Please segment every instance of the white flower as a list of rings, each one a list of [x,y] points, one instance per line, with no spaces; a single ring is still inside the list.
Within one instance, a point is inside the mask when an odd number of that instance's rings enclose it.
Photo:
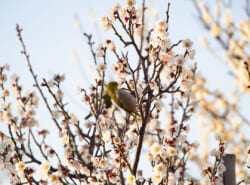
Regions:
[[[113,11],[118,11],[120,9],[120,5],[117,3],[113,5],[112,8]]]
[[[94,157],[92,158],[93,166],[98,167],[99,165],[99,161],[101,160],[97,157]]]
[[[24,171],[20,171],[19,170],[18,175],[23,182],[24,180],[25,182],[26,178]]]
[[[116,45],[114,43],[110,43],[108,46],[108,49],[111,51],[115,51],[116,49]]]
[[[163,20],[159,20],[156,24],[156,26],[161,28],[166,29],[167,27],[167,25],[165,21]]]
[[[185,59],[183,55],[179,55],[175,57],[175,63],[178,65],[182,65],[185,61]]]
[[[45,181],[48,177],[48,172],[46,171],[41,171],[40,174],[41,179]]]
[[[186,91],[190,89],[192,85],[192,82],[188,80],[182,80],[181,82],[181,86],[185,91],[186,89]]]
[[[137,37],[141,36],[142,32],[142,26],[139,25],[139,26],[136,25],[134,29],[135,29],[135,33],[134,31],[135,36],[139,36]]]
[[[50,165],[49,161],[45,160],[47,161],[43,161],[43,162],[40,166],[40,167],[42,171],[46,171],[46,172],[50,169]]]
[[[165,37],[166,38],[162,38],[159,43],[160,43],[161,48],[164,50],[167,48],[169,48],[171,45],[171,40],[170,39]],[[167,37],[167,32],[166,35]]]
[[[125,0],[125,5],[126,9],[130,10],[134,7],[135,3],[135,0]]]
[[[68,164],[66,164],[69,169],[73,171],[81,170],[80,169],[80,163],[79,165],[78,161],[74,160],[68,160]]]
[[[159,184],[161,182],[162,178],[162,176],[156,173],[153,173],[151,178],[153,182],[153,184]]]
[[[175,173],[170,172],[169,175],[168,181],[168,185],[174,185],[176,180],[174,174]]]
[[[90,170],[85,166],[81,166],[80,169],[81,174],[83,174],[87,176],[91,175],[90,174]]]
[[[130,174],[127,178],[126,180],[126,184],[131,185],[135,185],[136,183],[136,181],[135,176],[134,176]]]
[[[121,141],[119,137],[114,137],[113,140],[115,145],[120,145],[121,143]]]
[[[63,97],[63,92],[60,90],[59,89],[56,93],[56,98],[58,99],[62,99]]]
[[[153,37],[150,41],[150,44],[155,48],[157,48],[159,44],[159,39],[157,37]]]
[[[6,96],[4,97],[9,96],[9,92],[6,88],[3,92],[3,95]]]
[[[58,176],[56,174],[52,174],[51,176],[50,174],[49,181],[50,183],[54,183],[54,184],[58,182],[59,180]]]
[[[167,156],[165,150],[163,150],[160,152],[160,155],[164,160]]]
[[[155,156],[159,154],[160,154],[161,150],[161,146],[159,145],[160,144],[155,142],[150,148],[150,150],[151,154]]]
[[[67,146],[64,150],[64,155],[69,156],[71,154],[72,150],[73,149],[69,146]]]
[[[20,161],[18,163],[17,162],[15,166],[17,171],[20,172],[18,171],[23,171],[25,169],[25,165],[24,162]]]
[[[105,143],[106,143],[110,142],[111,136],[111,134],[109,130],[105,130],[102,134],[102,138]]]
[[[185,39],[187,40],[183,40],[182,43],[183,47],[188,50],[192,47],[193,43],[190,39]]]
[[[66,134],[63,138],[63,143],[66,144],[69,142],[69,136],[67,135]]]
[[[176,155],[176,148],[174,147],[169,146],[167,149],[167,153],[169,156],[173,156]]]
[[[114,5],[113,6],[110,10],[109,17],[109,18],[113,23],[116,19],[115,12],[118,12],[120,8],[120,5],[117,3]]]
[[[156,27],[156,34],[162,38],[163,38],[167,36],[164,28],[160,27]]]
[[[99,162],[99,166],[103,169],[106,169],[108,167],[108,163],[103,159],[102,158]]]
[[[228,26],[230,26],[232,24],[232,20],[231,13],[232,13],[230,8],[227,8],[225,12],[225,14],[224,14],[222,19],[224,23]]]
[[[156,23],[155,32],[156,36],[158,37],[158,36],[162,39],[166,38],[168,35],[167,31],[166,33],[167,26],[166,22],[164,20],[160,20]]]
[[[104,43],[104,46],[108,48],[112,51],[116,50],[115,49],[115,46],[116,45],[112,46],[113,44],[111,40],[107,39],[106,39]],[[111,49],[113,49],[114,47],[114,50]]]
[[[244,20],[240,22],[237,26],[241,36],[249,41],[250,39],[250,35],[249,37],[250,33],[250,20],[248,19],[249,20]]]
[[[112,24],[111,23],[108,19],[108,18],[104,16],[100,18],[101,25],[102,25],[105,31],[108,31],[111,27]]]
[[[216,24],[213,24],[210,31],[212,35],[216,37],[220,36],[222,30],[219,24],[215,23]]]
[[[103,47],[100,45],[97,49],[95,54],[96,54],[97,57],[102,57],[103,55]]]
[[[69,114],[70,118],[70,122],[74,124],[77,124],[78,122],[78,120],[74,113],[71,113]]]
[[[136,139],[137,133],[136,135],[137,130],[137,126],[134,124],[133,124],[129,126],[129,130],[126,132],[126,136],[130,139],[132,140]]]
[[[153,172],[154,173],[160,175],[162,177],[165,175],[166,171],[166,165],[165,165],[162,163],[159,164],[155,166],[154,165]]]

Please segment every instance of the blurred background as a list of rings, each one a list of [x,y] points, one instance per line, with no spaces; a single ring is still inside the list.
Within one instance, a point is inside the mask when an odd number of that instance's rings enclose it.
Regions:
[[[71,111],[76,113],[79,119],[83,119],[87,113],[87,109],[83,106],[77,93],[77,86],[88,89],[94,80],[89,73],[89,66],[92,59],[87,42],[82,33],[84,32],[93,34],[93,39],[97,46],[106,39],[110,39],[111,35],[111,31],[105,32],[99,24],[99,17],[109,14],[109,10],[113,4],[117,3],[124,4],[123,0],[110,0],[106,1],[94,0],[55,0],[31,1],[27,0],[17,1],[13,0],[9,1],[0,0],[0,65],[7,63],[10,65],[10,75],[15,73],[21,77],[20,83],[27,89],[33,88],[33,81],[27,67],[24,55],[20,55],[21,47],[15,28],[18,23],[23,30],[23,36],[34,70],[37,75],[41,83],[42,78],[50,78],[55,74],[65,74],[66,79],[63,86],[66,99],[71,103],[67,106]],[[233,79],[227,64],[219,56],[213,55],[204,47],[200,41],[201,35],[207,35],[200,22],[194,6],[191,0],[177,0],[173,1],[159,0],[155,0],[150,3],[150,8],[158,14],[158,19],[164,19],[168,1],[171,3],[170,10],[169,35],[173,43],[179,40],[190,38],[194,43],[193,47],[196,51],[195,61],[199,70],[207,80],[207,86],[211,89],[219,89],[224,92],[229,92],[233,87]],[[37,115],[40,127],[49,128],[51,125],[50,116],[42,104]],[[237,1],[233,1],[233,19],[240,20],[244,15],[242,9],[242,4]],[[242,114],[249,116],[250,105],[249,96],[241,98]],[[199,136],[197,131],[198,127],[192,123],[190,136],[191,140],[199,140]],[[4,184],[8,184],[4,176],[3,172],[0,172],[0,181]],[[221,50],[220,46],[212,40],[210,42],[216,50]],[[51,133],[51,139],[57,139],[57,133]],[[76,25],[76,18],[80,24]],[[59,145],[58,150],[61,150]],[[2,128],[0,123],[0,130]]]

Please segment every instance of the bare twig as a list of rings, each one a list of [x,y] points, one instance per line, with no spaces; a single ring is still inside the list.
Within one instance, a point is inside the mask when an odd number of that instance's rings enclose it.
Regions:
[[[29,54],[27,52],[26,47],[25,45],[21,34],[22,30],[17,23],[16,28],[16,30],[18,34],[17,34],[22,46],[23,50],[21,53],[25,55],[29,70],[32,76],[35,83],[35,88],[36,86],[38,90],[47,108],[50,113],[52,119],[56,125],[59,130],[61,131],[61,127],[60,127],[58,122],[57,121],[54,117],[52,111],[48,102],[38,82],[37,77],[35,74],[31,65]]]

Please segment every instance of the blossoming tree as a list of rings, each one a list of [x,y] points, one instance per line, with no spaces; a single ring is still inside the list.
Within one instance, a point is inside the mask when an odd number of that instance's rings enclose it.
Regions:
[[[236,2],[241,4],[241,10],[233,8],[235,2],[231,1],[211,1],[210,3],[197,0],[192,0],[195,6],[201,23],[210,35],[202,36],[202,41],[205,47],[214,55],[222,56],[222,58],[228,65],[234,81],[232,83],[232,91],[229,95],[223,92],[221,88],[215,91],[209,90],[202,84],[204,91],[206,95],[202,97],[201,106],[199,110],[201,115],[207,117],[209,121],[202,121],[204,125],[208,124],[212,126],[211,132],[216,133],[221,133],[223,138],[228,142],[227,150],[237,155],[237,177],[242,178],[249,177],[249,171],[244,164],[247,153],[249,154],[249,124],[250,124],[248,115],[242,114],[242,102],[246,98],[247,100],[250,90],[250,72],[249,68],[250,60],[249,46],[250,42],[249,37],[250,33],[249,8],[249,0]],[[238,14],[238,11],[242,11],[242,17],[239,22],[234,15]],[[212,37],[218,44],[218,46],[214,46],[210,41]],[[215,49],[212,47],[218,47],[221,49]],[[208,157],[205,153],[204,158]],[[203,83],[206,81],[203,78]],[[248,130],[247,133],[243,131]]]
[[[22,47],[21,53],[25,56],[28,68],[33,79],[36,92],[25,91],[21,85],[17,75],[11,76],[11,84],[7,83],[9,65],[0,66],[0,80],[1,94],[0,119],[1,127],[6,127],[5,131],[0,132],[0,154],[1,168],[8,172],[10,184],[92,184],[96,185],[109,184],[135,184],[139,185],[154,184],[210,184],[223,184],[222,174],[226,171],[222,158],[225,150],[224,134],[217,132],[218,148],[211,153],[215,157],[214,164],[201,170],[205,180],[192,178],[187,165],[192,160],[199,164],[204,163],[204,159],[199,158],[195,151],[200,143],[196,142],[190,142],[187,136],[190,126],[190,121],[195,109],[199,109],[198,103],[205,106],[205,101],[206,90],[203,86],[203,78],[197,72],[196,66],[193,60],[195,52],[192,48],[193,42],[187,39],[172,43],[168,32],[169,13],[170,3],[167,7],[165,19],[157,21],[152,29],[147,27],[145,16],[148,12],[145,0],[142,0],[140,8],[135,5],[135,0],[126,0],[124,6],[114,5],[111,9],[108,17],[102,17],[100,20],[105,30],[113,32],[114,36],[111,40],[106,40],[101,47],[96,48],[90,34],[84,33],[89,45],[98,76],[92,84],[90,89],[79,88],[80,97],[89,108],[89,113],[84,120],[80,120],[72,111],[68,110],[61,87],[65,77],[61,75],[56,75],[50,80],[44,79],[40,82],[32,66],[28,51],[22,36],[22,29],[17,24],[16,31]],[[61,153],[55,150],[48,139],[49,129],[42,129],[38,124],[35,113],[38,106],[38,95],[46,106],[63,144],[63,152]],[[127,92],[122,95],[124,105],[135,100],[137,111],[127,112],[112,102],[105,86],[110,82],[106,74],[111,69],[114,74],[114,78],[122,90]],[[147,158],[148,167],[145,169],[142,163],[142,157]],[[109,53],[116,59],[113,63],[106,58]],[[44,91],[48,92],[53,102],[49,101]],[[150,172],[149,177],[144,174]],[[10,104],[14,101],[15,107]],[[126,93],[131,94],[126,98]],[[9,96],[13,94],[14,99]]]

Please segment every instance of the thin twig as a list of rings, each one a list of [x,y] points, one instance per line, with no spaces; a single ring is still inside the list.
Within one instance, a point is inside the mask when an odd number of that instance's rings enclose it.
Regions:
[[[21,53],[25,55],[28,66],[28,68],[32,76],[35,83],[35,88],[36,86],[38,90],[47,108],[50,113],[52,119],[56,125],[59,130],[60,132],[61,130],[61,126],[60,128],[59,124],[55,118],[54,119],[53,113],[44,94],[39,84],[37,78],[37,74],[36,76],[31,65],[29,54],[27,52],[26,47],[25,45],[21,34],[22,30],[17,23],[16,27],[16,30],[18,34],[17,34],[22,46],[23,50]]]

